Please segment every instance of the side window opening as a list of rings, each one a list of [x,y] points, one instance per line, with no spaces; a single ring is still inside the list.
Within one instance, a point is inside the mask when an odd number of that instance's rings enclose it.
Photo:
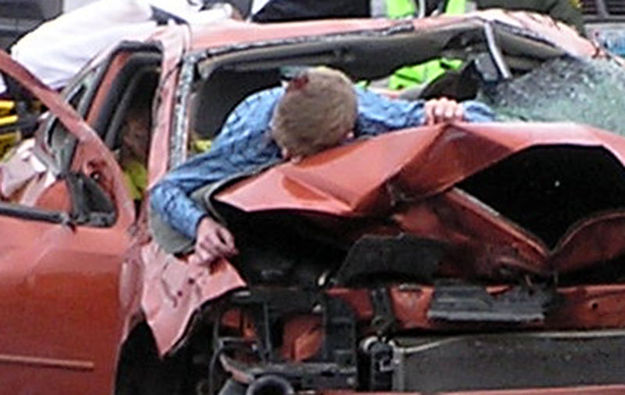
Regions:
[[[147,68],[139,72],[130,82],[128,88],[122,96],[117,110],[111,118],[109,126],[104,135],[104,141],[114,154],[124,174],[125,180],[130,193],[138,208],[143,198],[147,185],[147,166],[151,139],[152,117],[152,104],[158,81],[158,71],[154,68]]]
[[[136,84],[141,75],[148,73],[156,74],[160,68],[161,54],[157,51],[150,50],[132,54],[125,63],[122,69],[118,71],[106,93],[102,106],[96,110],[98,110],[96,117],[90,123],[93,128],[103,139],[106,142],[108,138],[106,135],[113,129],[119,126],[114,124],[119,121],[120,113],[126,97],[129,91],[133,91],[133,84]]]
[[[72,133],[51,113],[46,113],[37,119],[40,127],[34,138],[29,138],[19,144],[20,156],[11,155],[0,163],[0,207],[8,203],[11,208],[6,215],[25,216],[57,222],[69,221],[76,224],[99,227],[114,225],[117,216],[113,196],[95,180],[80,172],[69,171],[78,142]],[[107,95],[106,106],[99,111],[100,119],[94,119],[95,127],[99,126],[99,132],[108,148],[117,153],[121,166],[126,130],[133,119],[143,118],[145,126],[145,138],[135,138],[148,148],[152,100],[158,83],[160,60],[160,53],[148,51],[131,56],[125,68],[119,71],[111,91],[102,91]],[[67,101],[80,113],[84,114],[95,97],[94,82],[99,73],[97,69],[92,69],[79,76],[63,93]],[[147,148],[146,157],[139,160],[142,168],[147,162]],[[12,176],[18,173],[23,176],[19,180]],[[29,165],[23,166],[24,158],[28,158]],[[3,181],[2,173],[10,173],[11,177],[5,176]]]
[[[131,53],[122,48],[112,55],[109,63],[116,62],[121,65],[120,69],[106,69],[100,73],[94,73],[97,85],[109,79],[104,88],[88,89],[77,108],[87,114],[88,121],[106,146],[114,155],[124,174],[125,180],[137,209],[139,208],[147,185],[147,160],[150,138],[152,103],[158,83],[162,53],[152,47],[138,51],[134,48]],[[96,108],[93,103],[100,103]],[[85,182],[82,186],[89,186]]]

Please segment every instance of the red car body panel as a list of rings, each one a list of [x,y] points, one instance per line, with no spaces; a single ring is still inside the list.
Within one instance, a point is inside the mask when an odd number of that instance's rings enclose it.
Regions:
[[[373,217],[388,216],[395,220],[397,231],[447,241],[473,252],[470,261],[476,265],[475,272],[485,274],[493,272],[501,265],[522,268],[534,273],[565,272],[582,268],[595,262],[605,261],[625,252],[625,243],[620,236],[625,230],[625,212],[601,213],[585,219],[566,232],[552,251],[541,240],[465,194],[454,189],[454,185],[515,153],[533,146],[568,145],[603,147],[625,164],[625,140],[612,134],[584,126],[569,124],[489,124],[463,124],[428,127],[398,132],[331,150],[296,164],[283,164],[219,193],[217,199],[246,211],[277,210],[307,211],[346,217],[369,216]],[[399,209],[392,208],[400,200],[410,200]],[[602,248],[588,248],[588,241],[598,243]],[[367,172],[344,170],[365,168]],[[462,262],[463,267],[472,263]]]
[[[105,229],[80,227],[0,216],[0,254],[2,305],[0,316],[4,329],[0,337],[0,379],[3,393],[89,393],[94,387],[109,391],[112,387],[119,342],[123,337],[124,328],[119,317],[132,315],[132,299],[137,298],[136,289],[120,294],[120,278],[137,266],[126,255],[130,242],[129,227],[134,221],[134,210],[115,160],[86,123],[53,91],[47,88],[20,66],[14,63],[5,52],[0,52],[0,67],[4,73],[14,78],[39,99],[80,142],[73,164],[75,168],[101,172],[103,178],[110,180],[110,191],[118,208],[118,219],[114,227]],[[57,199],[67,200],[67,189],[56,189]]]
[[[291,38],[382,29],[394,26],[413,25],[415,30],[429,29],[448,25],[451,29],[459,23],[474,24],[479,27],[486,21],[496,21],[524,29],[532,30],[559,47],[572,54],[581,55],[590,55],[603,52],[598,47],[577,34],[575,30],[564,24],[556,23],[550,17],[520,12],[512,12],[496,9],[461,15],[442,15],[431,18],[415,19],[410,21],[402,20],[369,19],[296,22],[263,25],[249,24],[232,21],[220,24],[192,26],[192,33],[191,50],[201,50],[209,48],[216,48],[248,43],[287,40]]]
[[[192,265],[173,256],[166,254],[160,249],[153,246],[145,248],[143,258],[148,262],[165,262],[161,265],[145,265],[144,290],[142,301],[142,308],[153,331],[158,346],[164,351],[170,349],[185,333],[187,326],[179,324],[189,322],[198,307],[208,300],[213,300],[235,289],[244,287],[246,284],[234,266],[225,260],[213,264],[209,270],[204,266]]]

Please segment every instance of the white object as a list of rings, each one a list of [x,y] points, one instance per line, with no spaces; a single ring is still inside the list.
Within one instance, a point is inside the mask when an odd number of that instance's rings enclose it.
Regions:
[[[152,5],[195,24],[215,22],[229,17],[227,10],[221,9],[199,12],[200,5],[191,4],[185,0],[99,0],[76,9],[45,23],[19,40],[11,49],[11,56],[53,89],[62,88],[72,76],[76,74],[90,59],[104,49],[124,39],[144,36],[155,28],[156,22],[152,20]],[[0,79],[0,94],[6,90],[4,82]]]
[[[63,12],[67,12],[83,6],[93,2],[96,0],[64,0],[63,3]]]

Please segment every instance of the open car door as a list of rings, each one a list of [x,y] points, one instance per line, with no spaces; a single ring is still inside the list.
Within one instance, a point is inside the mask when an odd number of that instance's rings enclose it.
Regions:
[[[0,184],[6,186],[8,175],[31,171],[33,175],[22,189],[19,198],[10,202],[0,201],[0,376],[1,394],[79,394],[112,393],[118,349],[124,330],[124,317],[128,316],[135,282],[123,280],[134,278],[126,253],[130,244],[129,229],[135,220],[134,206],[126,189],[121,171],[111,153],[81,118],[53,91],[49,89],[0,50],[0,71],[15,81],[49,110],[48,118],[40,125],[33,148],[0,169]],[[28,164],[35,160],[35,170]]]

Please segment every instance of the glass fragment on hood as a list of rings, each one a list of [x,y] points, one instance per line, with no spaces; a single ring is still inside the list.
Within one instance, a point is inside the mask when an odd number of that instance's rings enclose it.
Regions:
[[[490,105],[502,121],[518,120],[529,121],[569,121],[590,125],[625,136],[625,73],[625,69],[608,59],[585,59],[564,57],[549,61],[528,73],[516,78],[483,88],[478,95],[478,99]]]

